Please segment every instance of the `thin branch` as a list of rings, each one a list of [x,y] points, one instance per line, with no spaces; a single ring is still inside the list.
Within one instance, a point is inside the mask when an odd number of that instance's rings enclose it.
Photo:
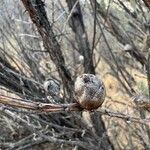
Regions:
[[[149,51],[147,62],[147,77],[149,90],[149,99],[150,97],[150,53]]]
[[[33,102],[29,102],[16,99],[13,99],[9,97],[1,96],[0,97],[0,102],[1,104],[8,105],[12,107],[20,108],[24,108],[29,110],[33,110],[38,113],[47,113],[54,112],[71,111],[82,111],[85,109],[82,109],[78,103],[62,104],[51,104],[47,103]],[[127,121],[143,124],[147,124],[150,123],[150,118],[146,119],[140,119],[140,118],[118,112],[114,112],[108,109],[101,109],[96,111],[100,112],[103,115],[108,115],[106,116],[114,117],[126,120]],[[150,108],[150,105],[147,101],[146,108]],[[142,106],[140,107],[145,109],[145,105],[140,105]]]
[[[0,103],[6,105],[10,105],[8,106],[19,108],[23,108],[31,110],[35,110],[37,112],[49,112],[64,111],[77,111],[82,110],[78,104],[77,103],[65,104],[51,104],[47,103],[35,102],[28,102],[21,99],[20,100],[16,99],[15,99],[1,95],[0,96]]]
[[[96,9],[97,5],[96,0],[94,0],[95,2],[94,1],[94,6],[92,5],[94,13],[94,21],[93,34],[92,47],[92,54],[95,46],[96,32],[96,14],[97,16]]]

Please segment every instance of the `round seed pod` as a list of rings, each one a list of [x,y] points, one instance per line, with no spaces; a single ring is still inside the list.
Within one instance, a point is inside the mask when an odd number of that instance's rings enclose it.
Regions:
[[[103,84],[102,80],[98,79],[95,75],[91,74],[83,74],[77,78],[75,82],[75,89],[74,87],[75,93],[75,98],[77,102],[83,109],[90,110],[96,109],[101,106],[104,101],[106,93],[104,84]]]

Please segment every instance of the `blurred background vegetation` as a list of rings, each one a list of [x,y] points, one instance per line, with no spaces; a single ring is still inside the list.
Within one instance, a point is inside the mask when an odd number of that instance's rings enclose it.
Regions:
[[[74,102],[74,82],[77,76],[86,73],[90,73],[95,74],[104,81],[106,88],[107,95],[102,108],[116,112],[116,117],[120,112],[129,117],[126,118],[112,117],[111,114],[103,115],[98,112],[66,112],[39,114],[32,113],[23,109],[8,107],[0,103],[0,149],[15,150],[24,150],[28,149],[43,150],[52,150],[59,149],[76,150],[80,149],[105,150],[112,149],[119,150],[150,149],[150,121],[149,117],[150,75],[150,4],[149,0],[71,0],[54,0],[50,1],[34,0],[0,0],[0,97],[20,99],[22,101],[30,101],[52,103],[69,103]],[[44,89],[43,83],[49,79],[56,81],[60,86],[60,93],[54,96]],[[137,116],[138,120],[133,122],[130,118]]]

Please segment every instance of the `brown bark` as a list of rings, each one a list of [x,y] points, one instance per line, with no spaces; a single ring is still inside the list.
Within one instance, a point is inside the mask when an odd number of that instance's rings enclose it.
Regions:
[[[56,67],[61,78],[64,86],[69,97],[72,97],[73,89],[73,81],[70,73],[65,64],[65,62],[60,46],[55,37],[55,35],[53,32],[53,30],[48,20],[44,6],[44,4],[41,0],[37,1],[23,0],[22,1],[22,2],[24,5],[24,6],[28,12],[32,21],[35,25],[37,27],[38,31],[41,36],[42,37],[45,49],[47,49],[52,60],[56,66]]]
[[[76,1],[78,0],[66,0],[68,7],[69,11],[71,14],[70,22],[70,26],[75,34],[75,38],[78,45],[78,49],[80,54],[84,56],[84,72],[86,73],[90,73],[95,74],[95,71],[93,63],[92,54],[92,49],[90,47],[87,35],[84,24],[83,19],[79,2]],[[75,8],[74,6],[75,4]],[[73,11],[72,9],[73,7]]]
[[[143,1],[150,11],[150,1],[148,0],[143,0]]]

